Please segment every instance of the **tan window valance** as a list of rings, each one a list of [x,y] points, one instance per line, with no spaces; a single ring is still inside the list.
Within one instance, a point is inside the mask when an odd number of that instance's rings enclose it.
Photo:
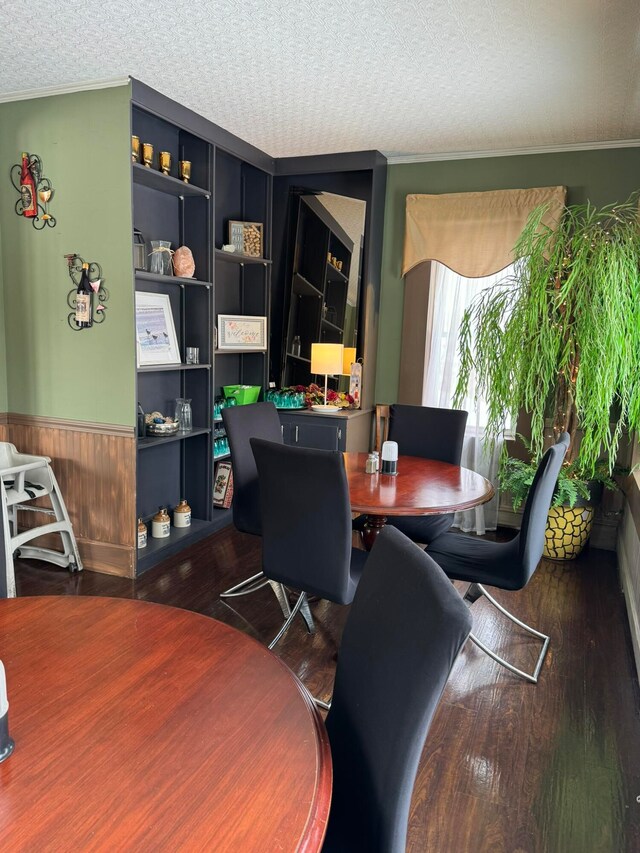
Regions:
[[[480,277],[498,272],[514,261],[513,248],[532,210],[540,204],[549,203],[549,210],[544,221],[551,227],[558,221],[565,201],[566,188],[561,186],[552,187],[435,195],[423,194],[408,194],[406,201],[406,223],[403,268],[403,275],[423,261],[437,260],[464,277]]]

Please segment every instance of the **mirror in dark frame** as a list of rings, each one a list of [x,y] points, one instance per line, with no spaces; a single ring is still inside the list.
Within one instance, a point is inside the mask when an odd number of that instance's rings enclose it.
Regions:
[[[365,226],[366,202],[356,199],[327,192],[300,194],[292,208],[294,218],[290,259],[291,279],[283,335],[281,386],[307,385],[322,378],[311,374],[311,343],[340,343],[347,347],[355,347],[358,357],[358,334],[361,293],[362,252]],[[349,376],[335,376],[329,380],[330,388],[348,390]]]

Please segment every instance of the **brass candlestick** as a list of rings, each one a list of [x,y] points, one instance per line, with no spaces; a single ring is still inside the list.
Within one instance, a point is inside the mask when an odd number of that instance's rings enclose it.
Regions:
[[[131,149],[132,163],[140,162],[140,140],[138,136],[132,134],[131,141]]]
[[[191,175],[191,161],[185,160],[179,160],[179,171],[180,177],[185,183],[189,183]]]
[[[143,143],[142,145],[143,161],[145,166],[149,168],[151,167],[153,160],[154,149],[152,144],[148,143]]]
[[[171,165],[171,156],[170,152],[164,151],[159,152],[159,167],[162,173],[169,176]]]

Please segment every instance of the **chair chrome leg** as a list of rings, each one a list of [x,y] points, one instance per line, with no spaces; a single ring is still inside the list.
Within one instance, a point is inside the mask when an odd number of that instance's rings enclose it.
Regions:
[[[305,594],[305,599],[301,607],[300,611],[301,615],[304,620],[309,634],[315,634],[315,626],[313,618],[310,610],[307,596]]]
[[[236,597],[254,592],[267,585],[269,581],[264,575],[262,570],[254,575],[233,586],[220,594],[220,598],[232,597]]]
[[[511,613],[498,602],[482,585],[478,584],[478,587],[482,594],[488,599],[491,604],[513,622],[526,631],[541,639],[548,639],[547,635],[538,631],[520,620]]]
[[[272,581],[268,581],[279,603],[284,616],[286,618],[290,615],[291,611],[287,590],[283,584]]]
[[[273,649],[290,626],[294,618],[305,602],[306,598],[306,593],[302,592],[299,597],[290,614],[283,624],[279,632],[269,645],[268,648]]]
[[[221,598],[237,597],[253,593],[269,584],[272,588],[285,617],[290,616],[290,608],[287,594],[284,585],[271,581],[264,576],[263,572],[259,572],[234,586],[220,594]]]
[[[537,683],[538,679],[550,642],[550,637],[538,631],[520,620],[507,610],[480,584],[471,584],[464,599],[474,602],[481,595],[486,597],[490,603],[508,619],[530,634],[543,641],[543,645],[532,674],[519,669],[492,651],[472,633],[469,638],[492,659],[515,674],[531,683]]]
[[[526,673],[499,656],[484,644],[474,635],[470,634],[468,638],[490,657],[498,663],[520,677],[531,683],[537,683],[541,667],[545,658],[549,643],[549,637],[546,637],[533,674]]]
[[[326,711],[330,710],[331,706],[331,702],[325,702],[322,700],[312,697],[314,704],[319,708]]]

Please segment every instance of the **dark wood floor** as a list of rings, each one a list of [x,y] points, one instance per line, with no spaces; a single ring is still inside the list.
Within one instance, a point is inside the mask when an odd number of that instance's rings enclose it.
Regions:
[[[640,851],[640,693],[634,669],[628,627],[613,554],[593,550],[571,564],[543,563],[527,589],[517,593],[496,592],[496,597],[526,621],[551,634],[551,646],[537,686],[519,681],[468,643],[458,659],[429,734],[414,793],[407,849],[412,852],[463,853],[467,851],[566,853]],[[267,642],[278,629],[281,613],[269,588],[234,601],[234,609],[219,601],[219,591],[259,569],[259,541],[227,529],[150,571],[136,582],[85,572],[76,576],[43,564],[19,563],[17,575],[18,594],[82,594],[140,598],[191,609],[229,623]],[[336,654],[348,609],[321,601],[312,604],[318,633],[308,636],[300,619],[280,645],[278,653],[316,696],[329,698]],[[474,605],[475,632],[503,654],[526,666],[535,659],[535,647],[483,600]]]

